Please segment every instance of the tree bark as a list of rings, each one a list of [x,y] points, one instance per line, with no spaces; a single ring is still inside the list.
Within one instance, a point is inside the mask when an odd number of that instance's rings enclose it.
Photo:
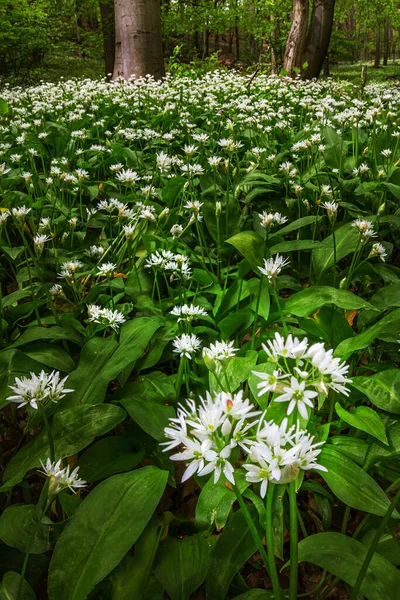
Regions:
[[[121,77],[127,80],[132,76],[138,78],[147,75],[151,75],[156,79],[162,78],[165,74],[162,45],[161,30],[160,0],[115,0],[115,59],[113,75],[113,80]]]
[[[318,78],[322,69],[328,50],[332,31],[335,5],[335,0],[314,0],[310,24],[302,55],[302,64],[308,63],[308,67],[302,72],[302,78],[307,79]]]
[[[381,28],[379,23],[378,26],[376,41],[375,51],[374,68],[379,68],[380,66],[381,52]]]
[[[114,5],[114,0],[106,0],[101,2],[100,3],[100,10],[102,30],[103,40],[103,46],[105,66],[105,72],[107,76],[112,74],[114,66],[115,54],[115,28]]]
[[[390,19],[388,17],[385,22],[384,35],[384,47],[383,66],[387,66],[389,58],[390,52],[391,29]]]
[[[307,36],[307,32],[309,12],[309,0],[293,0],[293,5],[291,22],[291,26],[286,44],[283,66],[284,70],[288,72],[291,76],[293,73],[293,67],[300,69],[302,64],[302,56]]]

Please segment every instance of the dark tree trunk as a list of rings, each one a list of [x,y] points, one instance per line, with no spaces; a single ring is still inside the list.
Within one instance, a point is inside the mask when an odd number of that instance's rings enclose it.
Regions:
[[[127,80],[132,76],[141,77],[149,74],[158,79],[162,78],[165,74],[162,45],[161,30],[160,0],[115,0],[115,33],[116,45],[113,78],[121,77]]]
[[[302,64],[302,56],[307,36],[307,32],[309,11],[309,0],[293,0],[293,5],[291,22],[291,26],[287,40],[283,64],[283,68],[291,75],[293,74],[293,67],[300,69]]]
[[[107,76],[112,74],[114,66],[115,54],[115,27],[114,4],[114,0],[108,0],[100,2],[100,8],[103,42],[103,46],[105,66],[105,71]]]
[[[308,63],[308,67],[302,72],[302,78],[307,79],[318,78],[322,69],[327,53],[333,26],[333,22],[335,5],[335,0],[314,0],[312,14],[307,36],[302,56],[302,64]]]
[[[207,28],[203,33],[203,42],[202,55],[202,59],[205,59],[209,54],[209,40],[210,32]]]
[[[378,26],[375,50],[374,68],[378,68],[380,67],[381,53],[381,28],[379,24]]]
[[[388,17],[385,22],[384,35],[384,47],[383,66],[387,66],[389,58],[390,52],[391,29],[390,19]]]

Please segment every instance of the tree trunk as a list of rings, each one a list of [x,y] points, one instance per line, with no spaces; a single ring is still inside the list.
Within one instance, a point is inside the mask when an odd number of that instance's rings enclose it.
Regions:
[[[293,67],[300,69],[302,64],[302,56],[307,36],[307,32],[309,11],[309,0],[293,0],[293,5],[291,22],[291,26],[286,44],[283,66],[284,70],[288,72],[291,76]]]
[[[132,76],[138,78],[150,74],[156,79],[162,78],[165,74],[163,55],[161,31],[160,0],[115,0],[115,37],[116,41],[113,79],[121,77],[127,80]]]
[[[378,28],[376,40],[375,55],[374,64],[374,68],[379,68],[380,64],[381,54],[381,29],[380,24],[378,24]]]
[[[114,5],[114,0],[106,0],[101,2],[100,3],[100,8],[103,42],[103,46],[105,66],[105,71],[107,76],[112,74],[114,66],[115,54],[115,28]]]
[[[335,5],[335,0],[314,0],[312,14],[307,36],[302,56],[302,64],[308,63],[308,67],[302,72],[302,78],[307,79],[318,78],[324,63],[328,49],[333,26],[333,22]]]
[[[387,67],[388,63],[390,52],[391,27],[390,20],[388,17],[385,22],[384,35],[384,48],[383,65]]]

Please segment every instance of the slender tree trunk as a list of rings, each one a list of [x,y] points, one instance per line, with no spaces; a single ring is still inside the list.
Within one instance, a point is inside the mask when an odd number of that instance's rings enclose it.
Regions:
[[[379,68],[380,66],[381,52],[381,28],[379,23],[378,26],[377,34],[376,38],[375,55],[374,64],[374,68]]]
[[[100,2],[100,8],[103,42],[103,46],[106,75],[111,75],[114,67],[115,53],[115,28],[114,5],[114,0],[107,0]]]
[[[203,41],[202,58],[205,59],[209,54],[209,40],[210,32],[207,28],[203,33]]]
[[[383,66],[387,66],[389,58],[390,52],[391,27],[390,20],[388,17],[385,22],[384,35],[384,47]]]
[[[314,0],[310,24],[302,55],[302,64],[308,63],[308,67],[302,72],[302,78],[307,79],[318,78],[322,69],[328,50],[332,31],[335,5],[335,0]]]
[[[292,67],[301,68],[303,51],[307,36],[307,32],[309,12],[309,0],[293,0],[293,4],[291,26],[287,40],[283,64],[283,68],[291,75],[293,74]]]
[[[127,80],[132,76],[141,77],[149,74],[160,80],[165,74],[162,45],[161,30],[160,0],[115,0],[115,37],[116,41],[113,79],[121,77]]]

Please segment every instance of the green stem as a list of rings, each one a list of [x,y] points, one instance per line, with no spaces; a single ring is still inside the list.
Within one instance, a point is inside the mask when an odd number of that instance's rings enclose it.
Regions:
[[[283,314],[282,315],[281,303],[280,305],[279,295],[276,287],[274,283],[273,286],[272,284],[274,296],[277,304],[278,309],[282,322],[283,327],[285,334],[286,338],[288,335],[288,330],[286,320]]]
[[[45,412],[45,410],[42,406],[41,410],[48,438],[49,443],[50,455],[50,459],[53,464],[55,461],[55,453],[54,442],[51,430],[47,416]]]
[[[357,600],[364,578],[384,530],[388,522],[400,499],[400,488],[386,512],[377,530],[363,562],[350,598],[350,600]]]
[[[252,518],[249,512],[246,504],[241,494],[237,484],[234,484],[234,489],[239,505],[242,510],[245,517],[247,524],[263,560],[268,573],[269,573],[268,562],[268,557],[259,534]]]
[[[297,600],[298,573],[298,536],[297,513],[296,484],[295,480],[289,484],[289,498],[290,520],[290,571],[289,594],[289,600]]]
[[[280,585],[275,561],[274,552],[273,521],[272,517],[273,509],[273,504],[275,488],[274,484],[269,483],[266,501],[266,538],[268,551],[269,565],[269,574],[272,582],[275,600],[282,600],[282,591]]]
[[[263,276],[264,275],[261,275],[260,280],[257,297],[255,314],[254,317],[252,332],[251,346],[251,350],[254,350],[256,345],[256,331],[258,319],[258,314],[261,297],[262,288]]]
[[[185,364],[186,360],[185,357],[181,357],[179,365],[177,377],[175,385],[175,389],[177,396],[179,396],[181,389],[184,372]]]

